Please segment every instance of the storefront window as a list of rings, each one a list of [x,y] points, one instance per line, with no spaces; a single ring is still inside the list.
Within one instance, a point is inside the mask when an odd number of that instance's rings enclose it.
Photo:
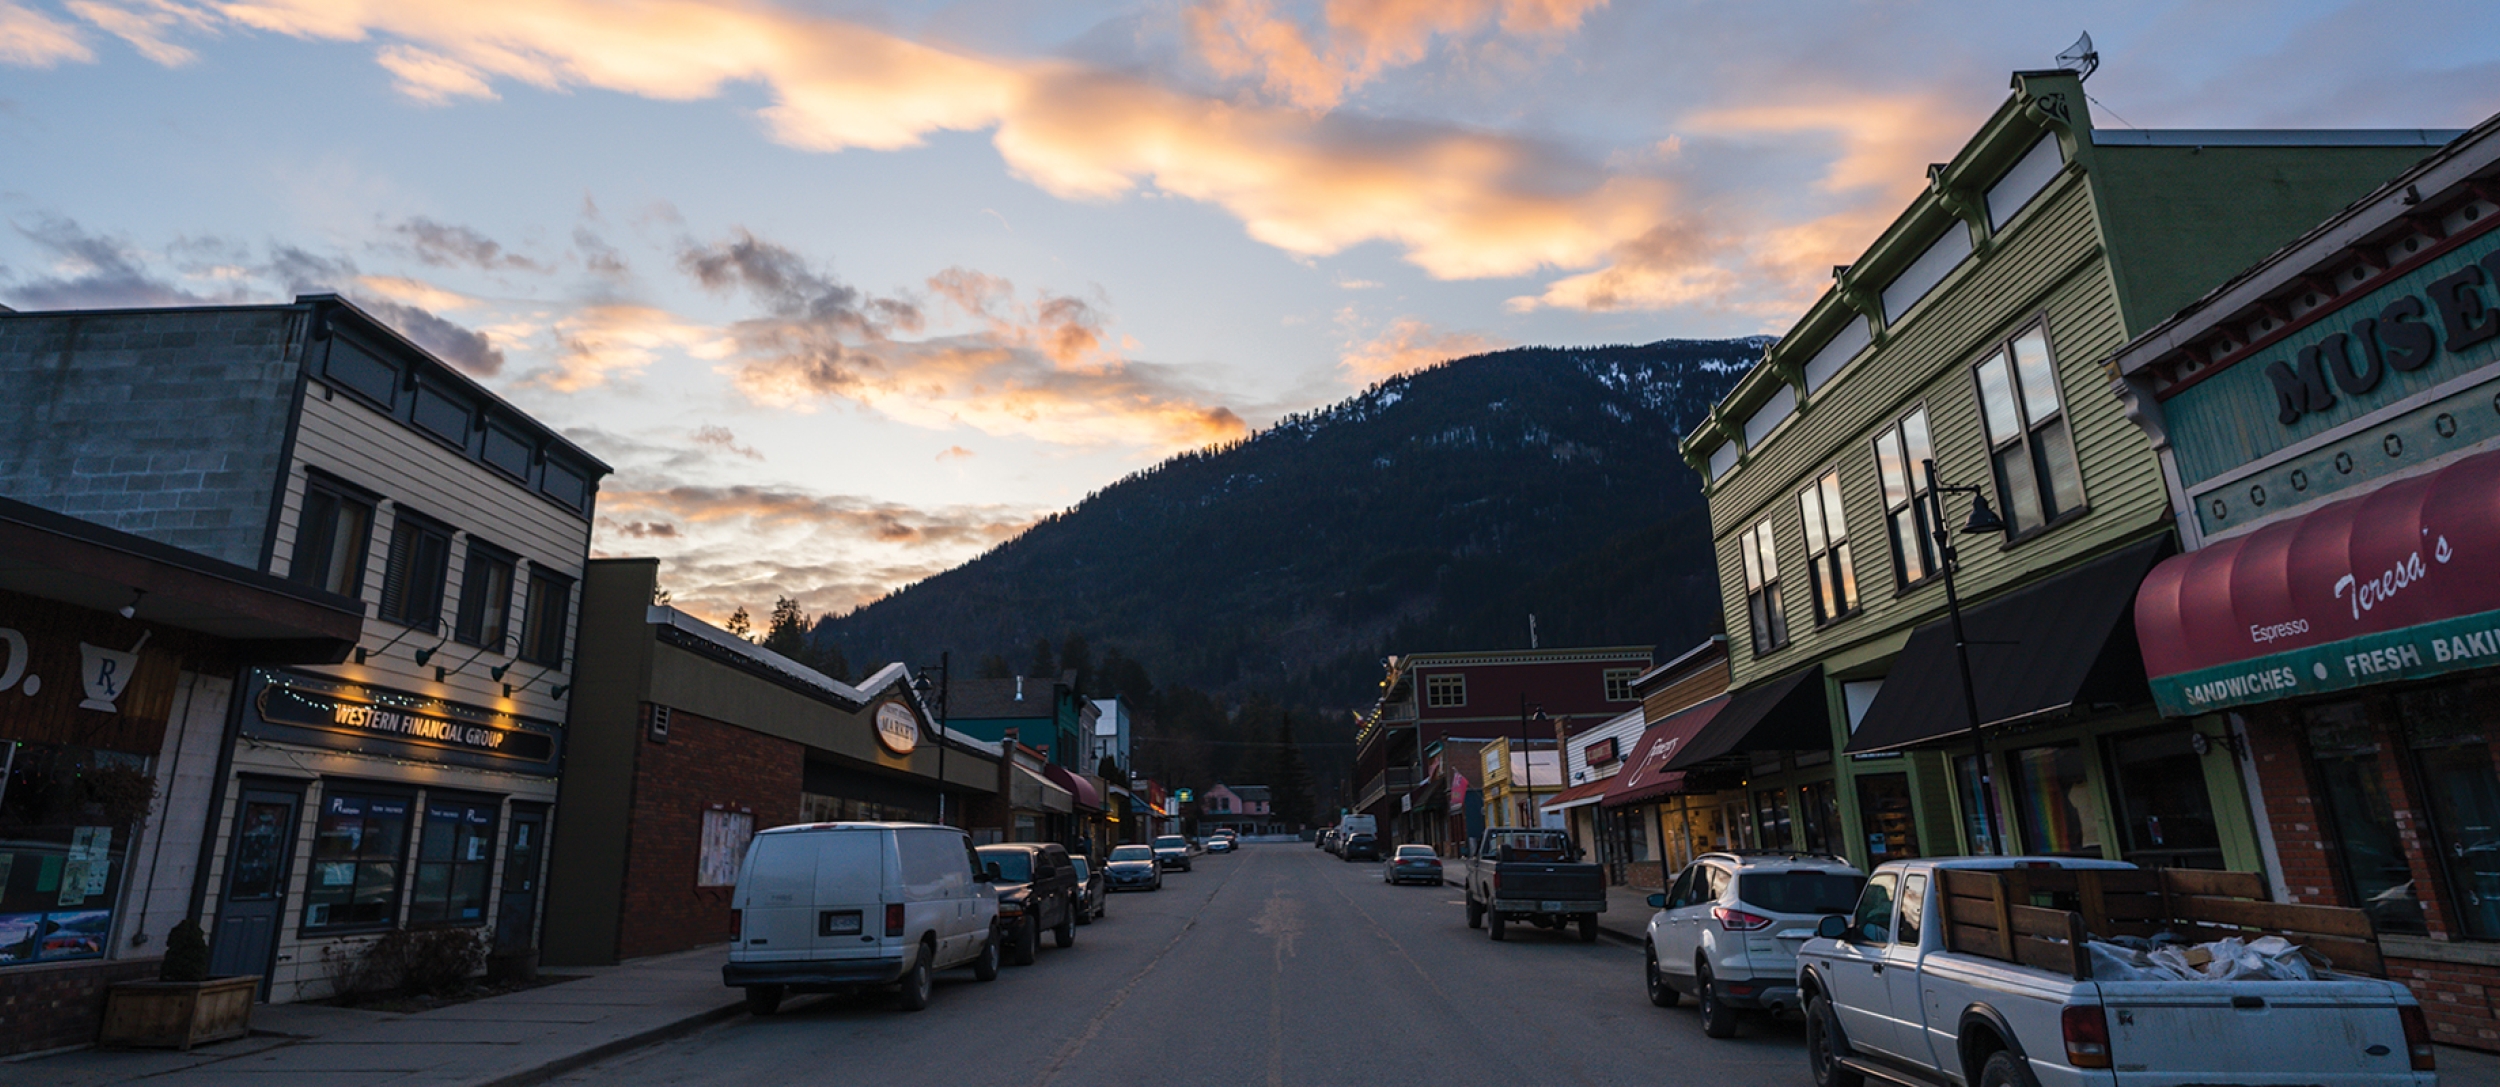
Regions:
[[[1760,847],[1769,850],[1784,850],[1792,848],[1792,817],[1786,791],[1782,789],[1770,789],[1755,793],[1756,816],[1759,832]]]
[[[2451,687],[2408,692],[2397,697],[2398,718],[2403,721],[2431,819],[2438,860],[2445,869],[2460,934],[2477,939],[2500,939],[2500,776],[2496,776],[2489,735],[2472,711],[2469,689]]]
[[[303,926],[307,929],[390,925],[397,921],[400,889],[400,868],[405,851],[412,804],[407,797],[335,790],[324,797],[313,844]]]
[[[2340,846],[2349,902],[2357,903],[2380,932],[2425,935],[2428,929],[2408,860],[2397,834],[2393,810],[2386,788],[2380,745],[2368,725],[2365,703],[2355,701],[2315,707],[2308,712],[2310,746],[2325,798],[2323,817],[2334,829],[2332,840]]]
[[[120,895],[126,849],[136,823],[145,812],[150,760],[138,756],[65,745],[7,742],[0,748],[0,894],[0,966],[102,956],[111,937],[112,907]]]
[[[1859,776],[1856,782],[1870,864],[1919,856],[1915,831],[1915,819],[1907,775],[1900,772]]]
[[[1976,756],[1960,756],[1955,759],[1956,787],[1964,834],[1971,855],[1986,856],[2002,853],[1993,829],[2002,823],[1995,816],[1995,806],[1990,777],[1981,770]]]
[[[424,807],[425,818],[420,837],[409,916],[410,924],[484,922],[493,842],[500,803],[493,801],[465,801],[429,797]]]
[[[2204,775],[2203,759],[2191,746],[2191,728],[2171,727],[2110,738],[2107,744],[2123,859],[2146,867],[2224,868],[2221,840]]]
[[[2103,849],[2099,836],[2099,808],[2087,779],[2083,754],[2077,745],[2065,744],[2014,751],[2009,761],[2013,779],[2013,799],[2021,842],[2027,854],[2102,857]]]
[[[1798,817],[1801,832],[1800,847],[1811,851],[1838,856],[1844,854],[1841,823],[1835,782],[1817,782],[1801,785],[1798,790]]]

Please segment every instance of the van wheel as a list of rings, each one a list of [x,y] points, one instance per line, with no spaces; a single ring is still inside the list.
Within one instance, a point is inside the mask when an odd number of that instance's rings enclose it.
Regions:
[[[1840,1038],[1835,1015],[1827,998],[1818,994],[1808,1000],[1806,1012],[1806,1043],[1812,1075],[1816,1087],[1864,1087],[1866,1077],[1841,1063],[1842,1042]]]
[[[935,952],[932,944],[924,940],[919,947],[914,965],[904,975],[901,982],[899,1004],[903,1010],[916,1012],[927,1009],[933,995],[934,984],[932,962]]]
[[[1483,928],[1485,909],[1471,898],[1466,901],[1466,913],[1468,928],[1473,929]]]
[[[1505,915],[1497,910],[1489,912],[1488,918],[1489,936],[1494,941],[1506,941],[1507,937]]]
[[[1027,918],[1017,926],[1013,951],[1010,962],[1018,966],[1030,966],[1036,961],[1039,944],[1039,935],[1035,920],[1031,918]]]
[[[1981,1087],[2037,1087],[2037,1082],[2024,1060],[2010,1051],[2000,1050],[1990,1056],[1984,1067],[1980,1083]]]
[[[993,933],[985,942],[982,950],[972,964],[973,973],[976,981],[985,982],[995,981],[1000,974],[1003,956],[997,935]]]
[[[1579,917],[1577,934],[1580,942],[1587,943],[1594,943],[1598,936],[1598,923],[1594,914],[1584,914]]]
[[[758,985],[744,987],[746,1009],[753,1015],[768,1016],[775,1013],[784,997],[784,987],[777,985]]]
[[[1653,1005],[1664,1008],[1676,1007],[1680,1001],[1680,994],[1664,976],[1657,961],[1654,945],[1645,948],[1645,982],[1648,999]]]
[[[1738,1011],[1716,996],[1714,981],[1706,963],[1697,963],[1696,980],[1698,994],[1697,999],[1702,1020],[1702,1028],[1706,1036],[1716,1039],[1732,1038],[1738,1031]]]

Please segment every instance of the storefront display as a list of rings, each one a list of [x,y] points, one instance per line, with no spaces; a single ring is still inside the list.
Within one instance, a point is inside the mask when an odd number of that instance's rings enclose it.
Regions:
[[[1861,824],[1865,829],[1867,851],[1871,865],[1919,856],[1916,822],[1908,775],[1904,773],[1860,774],[1856,780]]]

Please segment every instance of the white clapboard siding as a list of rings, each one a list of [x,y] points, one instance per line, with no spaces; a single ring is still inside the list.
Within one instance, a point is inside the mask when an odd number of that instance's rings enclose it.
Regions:
[[[565,705],[547,692],[569,681],[569,669],[516,662],[500,683],[488,671],[515,658],[492,648],[440,684],[433,670],[466,662],[479,650],[448,639],[463,580],[468,541],[473,537],[521,556],[507,622],[518,637],[526,613],[529,568],[545,568],[574,582],[566,626],[569,661],[591,528],[590,521],[345,395],[329,396],[317,380],[307,395],[272,556],[272,573],[285,574],[293,551],[308,469],[317,469],[379,494],[386,504],[376,515],[367,553],[362,594],[368,616],[362,645],[371,652],[365,663],[317,669],[356,682],[367,682],[474,704],[503,706],[502,683],[518,684],[547,671],[509,701],[510,712],[547,720],[563,720]],[[444,523],[461,533],[453,542],[439,635],[409,634],[399,625],[375,618],[395,515],[401,505]],[[428,665],[417,665],[414,652],[446,641]]]

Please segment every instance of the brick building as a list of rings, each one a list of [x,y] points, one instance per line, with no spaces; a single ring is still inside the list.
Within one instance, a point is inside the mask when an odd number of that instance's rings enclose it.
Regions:
[[[988,802],[1005,784],[999,746],[940,729],[902,664],[888,664],[855,685],[829,677],[651,600],[657,587],[657,559],[603,559],[590,561],[584,582],[581,689],[568,724],[573,738],[558,819],[605,830],[558,839],[549,870],[549,911],[566,919],[546,933],[545,959],[560,965],[602,964],[727,941],[735,931],[730,899],[747,843],[756,831],[799,822],[864,821],[945,822],[994,836],[1004,831]]]

